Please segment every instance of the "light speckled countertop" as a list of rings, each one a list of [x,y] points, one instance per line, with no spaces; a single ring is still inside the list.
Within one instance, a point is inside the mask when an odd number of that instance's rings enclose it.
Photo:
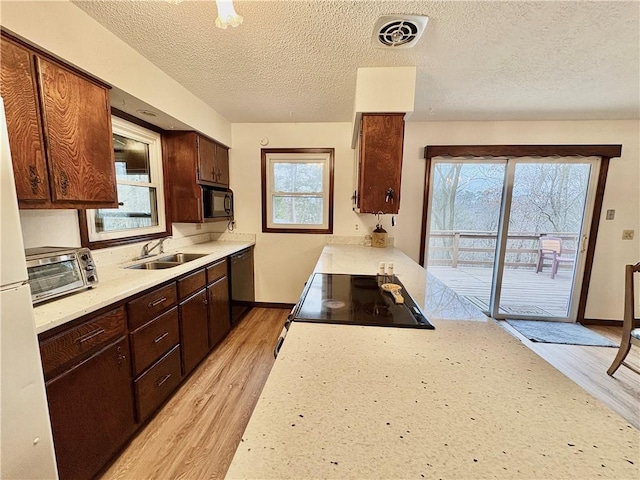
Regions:
[[[183,253],[202,253],[206,256],[169,269],[151,270],[126,269],[125,266],[135,263],[144,263],[144,261],[130,262],[123,264],[98,266],[99,283],[97,287],[80,292],[39,305],[34,308],[36,331],[39,334],[128,297],[167,281],[219,259],[237,252],[254,244],[254,242],[213,241],[204,243],[189,245],[178,249]],[[164,253],[145,260],[149,261],[175,252],[168,251]]]
[[[379,261],[394,261],[396,273],[436,326],[435,331],[380,327],[293,323],[227,473],[227,478],[457,478],[581,478],[640,478],[640,432],[491,321],[444,321],[448,317],[457,317],[467,306],[449,292],[430,293],[433,282],[418,265],[396,250],[346,246],[326,246],[316,268],[316,272],[374,274]],[[437,318],[429,314],[430,309],[453,313]]]

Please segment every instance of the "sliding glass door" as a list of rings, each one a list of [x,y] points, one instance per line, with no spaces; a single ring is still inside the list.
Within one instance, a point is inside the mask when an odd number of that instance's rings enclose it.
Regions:
[[[432,159],[429,192],[425,268],[455,291],[495,318],[521,318],[575,321],[578,300],[577,295],[581,282],[588,228],[587,219],[591,217],[599,159],[576,157],[563,158],[455,159],[441,157]]]
[[[488,160],[443,160],[436,161],[432,167],[431,194],[429,217],[428,253],[425,263],[427,270],[435,275],[455,291],[460,292],[484,311],[488,310],[491,297],[491,280],[495,261],[496,244],[506,170],[506,161]]]

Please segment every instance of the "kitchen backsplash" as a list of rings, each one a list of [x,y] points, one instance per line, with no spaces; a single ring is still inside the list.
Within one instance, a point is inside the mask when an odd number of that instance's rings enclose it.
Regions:
[[[242,234],[210,233],[208,232],[200,234],[176,238],[171,236],[163,243],[165,251],[175,251],[196,244],[212,241],[242,241],[255,242],[255,235],[251,234]],[[135,258],[140,256],[142,247],[147,241],[133,244],[91,251],[95,262],[98,267],[102,266],[119,264],[132,261]],[[153,240],[152,245],[156,243],[159,240]],[[158,252],[153,251],[154,255]]]
[[[363,236],[348,236],[326,235],[326,245],[352,245],[371,246],[371,233]],[[388,246],[393,247],[394,245],[394,237],[388,237]]]
[[[80,247],[81,243],[78,222],[78,217],[77,210],[20,210],[20,217],[24,243],[25,248],[30,248],[46,246],[75,247]]]

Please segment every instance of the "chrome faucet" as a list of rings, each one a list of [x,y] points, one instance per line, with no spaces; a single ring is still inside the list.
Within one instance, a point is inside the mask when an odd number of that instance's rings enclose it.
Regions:
[[[142,246],[142,251],[141,256],[137,258],[138,260],[145,258],[150,257],[152,251],[159,247],[159,254],[164,253],[164,248],[163,243],[170,237],[164,237],[159,240],[153,247],[148,247],[154,242],[148,242]]]

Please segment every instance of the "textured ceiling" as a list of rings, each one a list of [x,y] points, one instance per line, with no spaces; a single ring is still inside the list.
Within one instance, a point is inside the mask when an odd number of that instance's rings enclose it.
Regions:
[[[410,120],[497,120],[614,119],[640,118],[640,1],[591,2],[525,1],[353,1],[341,0],[263,1],[235,0],[237,12],[245,17],[242,26],[222,30],[215,27],[216,7],[213,1],[110,1],[97,0],[73,2],[232,122],[305,122],[350,121],[354,99],[357,67],[417,66],[416,109]],[[424,35],[413,49],[388,51],[371,47],[372,29],[379,15],[396,13],[429,15],[430,19]]]

